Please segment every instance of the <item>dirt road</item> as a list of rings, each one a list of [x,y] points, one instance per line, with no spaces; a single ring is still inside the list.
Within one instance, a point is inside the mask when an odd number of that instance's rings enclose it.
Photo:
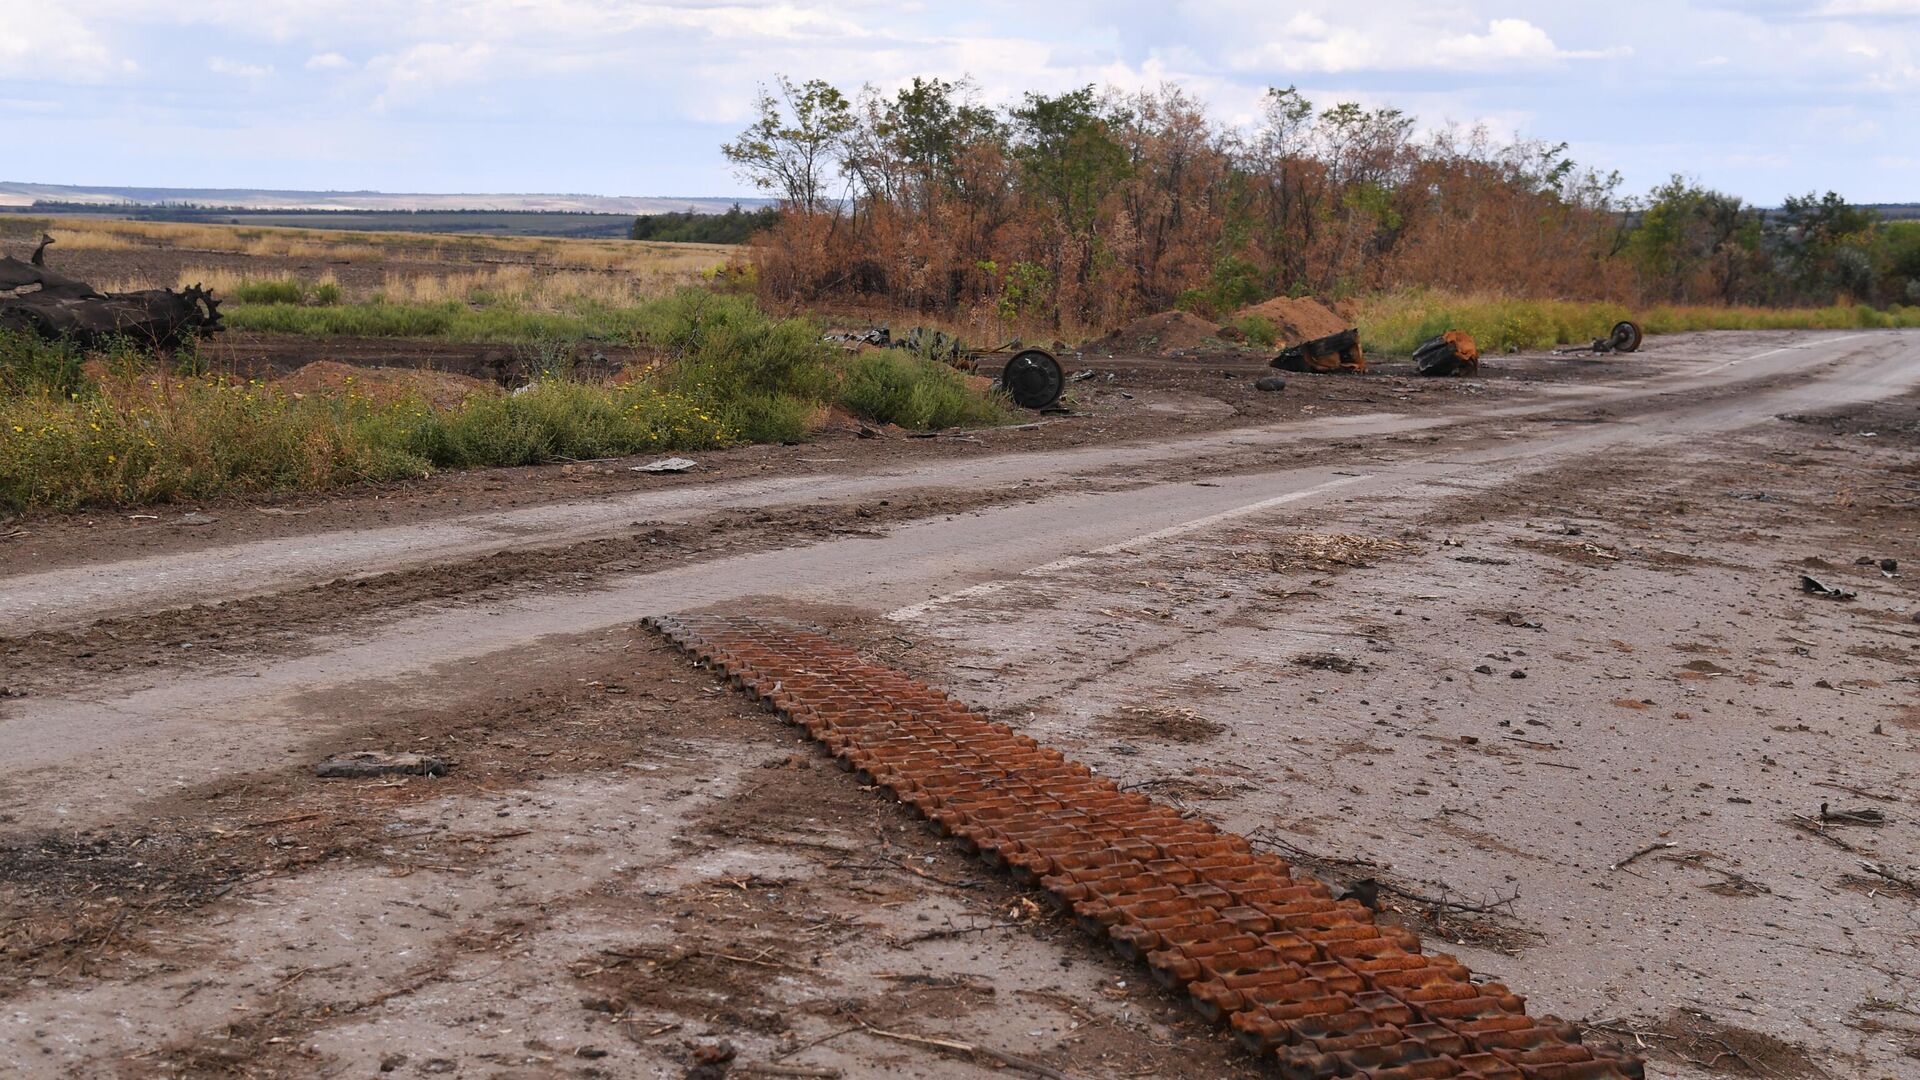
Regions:
[[[1716,335],[1667,342],[1600,377],[1519,379],[1431,406],[1200,430],[1156,439],[944,456],[849,450],[849,468],[647,483],[469,513],[450,506],[363,530],[279,522],[272,537],[200,535],[125,558],[104,542],[0,571],[1,701],[0,1053],[31,1075],[683,1075],[697,1052],[729,1039],[741,1073],[972,1076],[978,1064],[870,1029],[979,1042],[1083,1076],[1254,1076],[1253,1064],[1021,891],[949,850],[633,628],[642,616],[697,609],[759,610],[808,618],[1128,783],[1265,842],[1334,880],[1385,882],[1385,906],[1441,948],[1677,1076],[1900,1076],[1920,1070],[1920,964],[1913,599],[1899,573],[1914,559],[1920,334]],[[316,781],[312,763],[343,749],[413,750],[452,759],[447,778]],[[1880,825],[1822,822],[1822,805],[1879,811]],[[1848,602],[1799,592],[1802,573],[1860,595]],[[1219,416],[1192,393],[1158,404]],[[1126,409],[1124,370],[1104,402]]]

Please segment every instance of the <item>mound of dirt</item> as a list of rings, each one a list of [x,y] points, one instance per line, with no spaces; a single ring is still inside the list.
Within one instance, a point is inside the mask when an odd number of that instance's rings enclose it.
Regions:
[[[1310,298],[1277,297],[1262,303],[1247,307],[1236,313],[1234,321],[1239,322],[1253,316],[1264,318],[1275,326],[1279,346],[1290,346],[1340,333],[1354,325],[1350,320]]]
[[[1108,355],[1150,357],[1171,357],[1205,351],[1222,351],[1219,325],[1185,311],[1169,311],[1141,318],[1087,345],[1087,351]]]
[[[362,367],[331,361],[316,361],[303,366],[273,383],[281,391],[295,395],[343,396],[352,392],[384,403],[419,397],[437,409],[451,409],[475,394],[497,395],[502,392],[496,384],[470,377],[437,370],[409,368]]]

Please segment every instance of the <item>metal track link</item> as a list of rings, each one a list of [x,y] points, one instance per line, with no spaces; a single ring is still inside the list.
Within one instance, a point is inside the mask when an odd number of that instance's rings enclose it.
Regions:
[[[1324,884],[1232,835],[1113,783],[903,673],[870,662],[834,640],[788,621],[730,616],[683,616],[647,620],[647,625],[825,744],[847,768],[857,770],[929,819],[939,832],[1025,883],[1036,883],[1124,957],[1145,963],[1164,986],[1187,993],[1200,1014],[1232,1031],[1249,1050],[1273,1062],[1286,1080],[1449,1080],[1642,1080],[1641,1062],[1588,1048],[1563,1020],[1528,1017],[1523,999],[1498,983],[1478,983],[1454,957],[1424,955],[1415,934],[1376,923],[1369,909],[1352,900],[1335,900]]]

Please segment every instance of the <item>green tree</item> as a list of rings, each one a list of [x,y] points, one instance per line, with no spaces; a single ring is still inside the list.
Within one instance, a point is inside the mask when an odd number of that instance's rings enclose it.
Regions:
[[[1880,243],[1883,253],[1881,260],[1886,268],[1885,294],[1895,303],[1920,304],[1920,220],[1888,222],[1880,228]]]
[[[783,75],[776,78],[777,95],[763,85],[755,105],[756,119],[732,142],[724,144],[721,149],[740,175],[761,189],[780,194],[789,205],[808,215],[823,207],[828,182],[844,141],[855,125],[850,103],[839,90],[822,80],[814,79],[798,85]]]
[[[1053,221],[1069,241],[1075,257],[1071,268],[1073,280],[1084,287],[1091,279],[1100,256],[1099,231],[1102,204],[1129,174],[1129,157],[1115,130],[1128,119],[1124,114],[1104,107],[1091,84],[1078,90],[1051,97],[1029,92],[1021,105],[1010,110],[1013,127],[1012,155],[1032,195],[1052,210]],[[1055,255],[1056,269],[1064,271],[1061,258]],[[1054,280],[1062,280],[1068,274],[1057,272]]]
[[[1103,108],[1091,84],[1078,90],[1051,97],[1033,93],[1026,94],[1022,105],[1011,110],[1015,136],[1013,155],[1025,178],[1043,199],[1053,207],[1066,230],[1076,238],[1090,236],[1096,227],[1100,204],[1126,176],[1129,168],[1128,156],[1114,129],[1126,118]]]
[[[1842,292],[1861,299],[1872,294],[1875,276],[1871,252],[1877,216],[1873,211],[1849,204],[1843,197],[1831,190],[1823,195],[1788,196],[1773,224],[1774,246],[1788,277],[1802,297],[1825,301]]]
[[[1678,174],[1653,191],[1626,241],[1626,251],[1654,292],[1678,300],[1716,299],[1730,303],[1738,298],[1760,240],[1760,215],[1737,197],[1708,189]]]

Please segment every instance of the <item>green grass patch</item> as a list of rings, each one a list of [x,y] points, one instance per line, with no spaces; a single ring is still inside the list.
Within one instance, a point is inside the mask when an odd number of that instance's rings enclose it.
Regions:
[[[1609,302],[1535,300],[1466,296],[1427,290],[1412,290],[1373,297],[1362,304],[1359,322],[1363,341],[1369,351],[1391,354],[1409,354],[1423,341],[1456,328],[1471,334],[1484,351],[1539,350],[1586,343],[1607,336],[1615,322],[1631,318],[1652,334],[1708,330],[1833,329],[1920,327],[1920,307],[1895,307],[1884,311],[1863,305],[1816,308],[1771,308],[1659,305],[1640,309]]]
[[[964,375],[950,367],[905,356],[893,349],[860,354],[849,361],[839,400],[851,412],[872,420],[920,430],[1005,423],[1010,414],[1006,405],[996,396],[985,395],[969,385]]]
[[[113,353],[100,385],[86,377],[78,351],[25,338],[0,336],[0,507],[60,509],[291,491],[319,491],[361,481],[389,481],[458,469],[805,440],[810,418],[836,402],[869,421],[922,429],[1001,422],[1010,414],[1003,402],[946,366],[891,352],[850,357],[824,342],[812,321],[770,319],[747,298],[693,289],[618,313],[627,337],[662,361],[621,386],[574,378],[559,369],[513,395],[476,395],[444,410],[417,398],[373,398],[357,392],[296,397],[255,381],[187,374],[151,358]],[[505,312],[465,311],[457,305],[359,305],[315,307],[276,302],[239,309],[278,319],[322,320],[335,333],[365,333],[368,325],[416,327]],[[551,348],[557,370],[574,337],[563,322],[543,322],[535,341]]]
[[[1261,315],[1249,315],[1239,320],[1237,327],[1244,335],[1247,342],[1264,348],[1274,347],[1278,341],[1279,332],[1277,326],[1269,319]]]
[[[283,278],[279,279],[251,279],[243,281],[231,289],[230,294],[233,300],[242,304],[301,304],[307,299],[308,287],[297,279]]]
[[[610,387],[549,379],[514,397],[474,397],[455,409],[437,410],[420,400],[376,400],[355,395],[294,397],[254,382],[152,375],[111,382],[101,393],[79,397],[43,392],[0,398],[0,506],[15,509],[123,505],[239,494],[326,490],[350,483],[423,477],[439,469],[521,465],[672,450],[700,450],[750,440],[701,402],[653,386]]]

